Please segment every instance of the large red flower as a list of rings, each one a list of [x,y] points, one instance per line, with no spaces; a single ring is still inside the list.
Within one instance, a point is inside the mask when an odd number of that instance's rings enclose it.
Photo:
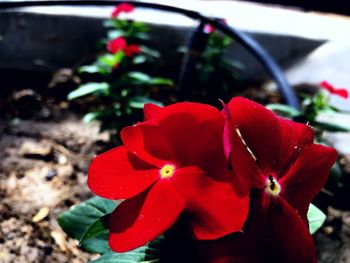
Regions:
[[[313,131],[309,126],[278,117],[273,112],[254,102],[243,98],[233,98],[223,112],[227,118],[224,137],[225,153],[231,164],[233,187],[238,195],[243,196],[251,194],[250,214],[244,229],[244,233],[236,234],[214,242],[205,244],[205,251],[212,251],[212,257],[206,257],[211,262],[317,262],[316,250],[311,236],[308,229],[307,212],[310,203],[315,196],[322,188],[337,157],[336,151],[328,147],[312,143],[314,136]]]
[[[93,192],[100,196],[111,199],[126,199],[112,214],[110,218],[110,230],[109,243],[112,249],[119,252],[131,250],[152,240],[172,226],[182,213],[186,213],[190,221],[190,230],[195,238],[205,240],[218,238],[233,232],[241,230],[248,214],[248,196],[238,197],[234,192],[229,181],[228,163],[225,157],[222,144],[225,119],[218,110],[208,105],[193,103],[180,103],[162,108],[152,105],[146,105],[144,111],[146,121],[123,129],[121,135],[124,145],[97,156],[92,163],[89,170],[88,183]]]
[[[117,5],[112,12],[111,16],[112,18],[116,18],[118,17],[120,13],[129,13],[133,11],[134,10],[134,6],[130,4],[126,3],[122,3],[118,5]]]

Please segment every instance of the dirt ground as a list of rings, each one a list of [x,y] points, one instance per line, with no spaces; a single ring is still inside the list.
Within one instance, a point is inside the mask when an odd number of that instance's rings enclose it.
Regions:
[[[80,250],[77,241],[68,238],[58,225],[56,219],[57,215],[77,203],[92,196],[86,184],[88,164],[94,155],[112,147],[108,142],[108,133],[99,134],[99,125],[84,124],[81,120],[81,115],[71,110],[67,102],[46,98],[40,98],[27,90],[27,94],[14,94],[9,102],[13,106],[3,109],[8,112],[0,120],[0,231],[0,263],[65,262],[87,262],[97,257]],[[328,208],[328,222],[315,236],[319,251],[320,263],[350,262],[350,212]],[[29,103],[31,110],[37,106],[36,111],[28,112],[28,106],[24,102]],[[17,100],[27,97],[27,101]]]
[[[16,118],[7,118],[0,120],[0,157],[1,161],[0,172],[0,263],[59,262],[87,262],[95,257],[80,250],[77,241],[69,239],[60,228],[56,220],[57,215],[71,206],[89,198],[91,194],[86,184],[88,164],[93,156],[106,148],[107,139],[106,134],[98,134],[99,125],[89,125],[82,122],[81,117],[67,109],[67,103],[58,103],[51,101],[51,106],[42,108],[35,114],[23,121]],[[38,116],[44,111],[48,111],[45,116]],[[14,115],[18,115],[17,111]]]

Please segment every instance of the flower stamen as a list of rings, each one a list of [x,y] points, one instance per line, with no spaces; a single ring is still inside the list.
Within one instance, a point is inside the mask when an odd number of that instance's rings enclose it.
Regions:
[[[176,167],[173,165],[171,164],[167,164],[165,165],[160,169],[159,174],[160,172],[160,177],[163,179],[172,177],[174,175]]]
[[[273,196],[278,196],[281,190],[281,187],[277,180],[272,176],[270,174],[266,180],[266,183],[265,192]]]

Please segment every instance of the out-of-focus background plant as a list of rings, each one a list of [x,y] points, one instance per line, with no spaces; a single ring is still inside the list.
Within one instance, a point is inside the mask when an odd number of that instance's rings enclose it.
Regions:
[[[87,81],[68,94],[68,100],[78,100],[82,103],[86,103],[91,105],[89,112],[85,115],[84,120],[88,122],[97,120],[101,122],[101,129],[119,131],[121,127],[139,120],[142,116],[141,111],[145,103],[151,103],[162,105],[162,101],[156,100],[156,91],[162,87],[167,86],[173,86],[173,81],[167,78],[156,76],[150,76],[147,72],[147,67],[158,62],[160,58],[159,52],[148,47],[146,42],[150,38],[149,34],[150,28],[144,23],[126,19],[120,19],[120,16],[124,15],[133,11],[134,7],[128,4],[121,4],[115,8],[109,20],[105,21],[105,26],[108,27],[108,37],[100,42],[103,49],[94,62],[88,65],[80,66],[79,72]]]

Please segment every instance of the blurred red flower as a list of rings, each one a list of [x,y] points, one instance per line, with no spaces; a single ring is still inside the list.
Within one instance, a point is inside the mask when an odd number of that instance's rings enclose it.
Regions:
[[[120,51],[122,51],[124,52],[126,56],[133,56],[133,55],[141,53],[141,48],[137,45],[133,44],[131,45],[127,45],[127,43],[124,37],[119,37],[112,40],[107,43],[107,50],[112,53],[114,54]]]
[[[112,12],[111,15],[112,18],[116,18],[118,17],[120,13],[129,13],[133,11],[134,10],[134,6],[130,4],[126,3],[122,3],[118,5],[117,5]]]
[[[329,92],[329,93],[333,95],[337,95],[343,98],[347,99],[349,96],[349,91],[347,89],[343,88],[336,88],[328,82],[326,81],[322,81],[320,84],[320,86]]]
[[[119,37],[109,41],[107,44],[107,50],[112,53],[114,54],[118,52],[119,51],[124,51],[127,45],[125,38],[121,37]]]
[[[139,54],[141,53],[141,49],[140,46],[133,44],[131,45],[129,45],[125,47],[124,51],[125,55],[130,57],[131,56],[136,55],[134,54]]]
[[[223,112],[227,119],[224,131],[224,140],[225,154],[231,163],[232,171],[232,184],[235,191],[239,196],[251,195],[251,199],[249,216],[243,232],[235,234],[220,240],[201,244],[203,250],[213,255],[207,256],[208,262],[317,262],[316,249],[308,228],[307,213],[310,202],[322,188],[337,157],[335,149],[313,143],[314,135],[313,131],[309,126],[278,117],[271,111],[252,101],[240,97],[232,99]],[[226,257],[227,261],[219,261]]]
[[[214,32],[216,28],[211,24],[206,24],[204,27],[204,32],[209,33],[209,34]],[[221,19],[220,21],[225,24],[227,24],[227,20],[225,19]]]
[[[233,232],[241,230],[248,214],[249,196],[238,197],[234,192],[229,180],[228,164],[225,157],[222,143],[225,118],[218,110],[208,105],[196,103],[178,103],[162,108],[149,104],[145,106],[144,111],[146,121],[123,129],[121,135],[124,145],[111,150],[96,157],[89,168],[88,185],[95,194],[110,199],[127,199],[110,215],[110,229],[109,244],[114,251],[121,252],[136,248],[154,239],[173,225],[183,212],[189,217],[189,229],[195,238],[203,240],[219,238]]]

